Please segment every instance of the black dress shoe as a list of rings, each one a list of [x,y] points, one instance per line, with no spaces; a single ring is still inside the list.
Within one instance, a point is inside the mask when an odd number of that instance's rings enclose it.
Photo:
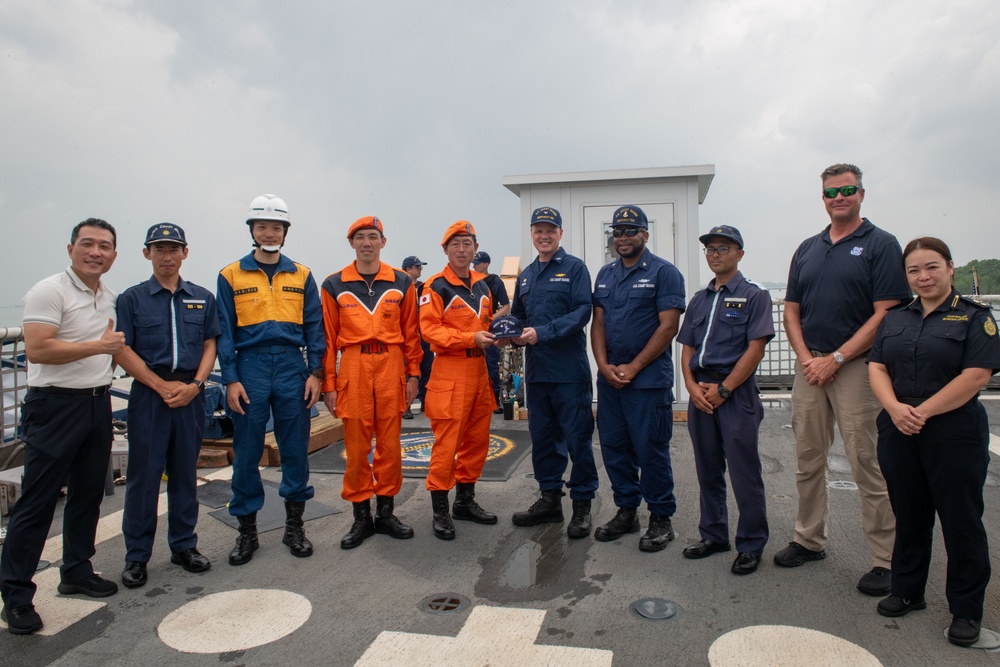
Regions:
[[[122,582],[127,588],[135,588],[140,587],[146,584],[148,579],[147,572],[147,564],[143,562],[133,561],[127,561],[120,578]]]
[[[31,604],[27,604],[11,608],[4,606],[0,613],[0,617],[7,625],[8,632],[12,634],[24,635],[33,633],[42,628],[43,624],[41,619]]]
[[[695,543],[684,548],[682,552],[683,556],[690,559],[699,559],[704,558],[716,553],[731,551],[731,546],[729,542],[717,542],[710,540],[703,539]]]
[[[900,617],[905,615],[911,611],[925,609],[927,605],[923,598],[910,600],[896,595],[892,595],[880,601],[877,605],[877,611],[880,615],[888,617]]]
[[[191,548],[180,552],[174,552],[171,556],[171,563],[181,565],[186,571],[196,573],[203,572],[211,568],[211,563],[208,558],[199,553],[196,548]]]
[[[980,635],[980,621],[955,616],[948,630],[948,641],[954,644],[965,647],[972,646],[978,642]]]
[[[108,597],[118,592],[118,586],[114,582],[104,579],[95,573],[89,576],[72,583],[63,582],[58,585],[57,589],[60,594],[83,594],[92,597],[99,598]]]
[[[754,573],[758,569],[761,559],[760,555],[746,552],[740,552],[734,562],[731,568],[732,573],[738,575],[746,575]]]

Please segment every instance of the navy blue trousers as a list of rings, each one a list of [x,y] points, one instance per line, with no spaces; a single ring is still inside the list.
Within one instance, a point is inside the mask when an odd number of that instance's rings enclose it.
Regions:
[[[532,382],[527,385],[526,398],[529,417],[529,430],[532,440],[532,459],[535,478],[541,491],[548,491],[568,486],[572,500],[592,500],[599,485],[592,444],[594,426],[591,382],[576,383],[558,383]],[[571,460],[572,466],[569,482],[565,483],[563,477]]]
[[[982,619],[985,591],[991,575],[989,547],[982,517],[984,510],[983,492],[989,460],[989,433],[986,412],[977,399],[955,410],[929,419],[919,434],[907,437],[898,431],[885,411],[878,415],[878,458],[896,518],[896,531],[892,562],[892,593],[906,599],[923,599],[930,566],[935,512],[940,519],[947,555],[946,595],[952,615],[977,620]]]
[[[129,456],[122,527],[126,550],[126,561],[149,562],[157,525],[157,508],[163,471],[167,472],[168,524],[167,540],[171,552],[179,552],[197,546],[196,526],[199,514],[196,467],[204,428],[204,395],[200,393],[187,406],[171,409],[154,390],[137,381],[132,386],[127,413]]]
[[[620,390],[598,381],[598,402],[597,425],[604,464],[612,486],[614,501],[618,508],[637,508],[644,499],[651,513],[670,517],[675,513],[676,504],[669,447],[672,425],[671,388],[637,389],[627,385]]]
[[[491,346],[485,350],[487,370],[492,390],[495,395],[501,391],[501,381],[499,369],[499,364],[502,353],[499,347]]]
[[[36,587],[32,580],[45,544],[63,483],[68,483],[68,493],[63,515],[63,556],[60,572],[62,582],[76,582],[93,574],[91,559],[96,552],[95,541],[113,437],[110,395],[90,396],[52,394],[29,390],[22,406],[22,436],[25,443],[23,491],[12,512],[0,560],[0,595],[8,608],[32,603]]]
[[[310,435],[310,412],[304,399],[307,371],[301,350],[291,346],[252,347],[238,352],[237,361],[241,381],[250,401],[249,405],[243,405],[244,415],[230,412],[234,427],[233,447],[234,453],[232,486],[233,496],[229,509],[231,516],[243,516],[259,511],[264,505],[264,490],[258,466],[264,450],[264,440],[269,417],[273,415],[273,430],[278,447],[282,472],[279,495],[287,501],[302,502],[313,498],[314,490],[309,484],[308,444]]]
[[[739,513],[735,539],[737,551],[760,555],[768,541],[769,533],[766,511],[766,498],[758,449],[759,427],[763,417],[763,410],[755,377],[751,377],[733,392],[731,397],[709,415],[699,410],[690,402],[688,409],[688,428],[692,441],[700,492],[700,515],[699,530],[701,538],[717,542],[729,542],[726,475],[727,465]],[[700,376],[698,381],[711,381]]]

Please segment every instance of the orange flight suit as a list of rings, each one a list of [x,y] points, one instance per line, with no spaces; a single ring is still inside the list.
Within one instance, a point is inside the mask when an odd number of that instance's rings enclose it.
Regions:
[[[425,413],[430,420],[435,437],[426,484],[429,491],[448,491],[457,483],[475,483],[481,474],[488,452],[490,422],[495,403],[487,372],[484,350],[475,346],[474,336],[477,331],[487,331],[492,317],[491,294],[483,274],[471,271],[471,283],[468,288],[448,265],[425,283],[420,301],[419,316],[421,333],[436,355],[429,380],[426,386]]]
[[[402,414],[406,408],[405,392],[407,377],[418,377],[421,352],[414,285],[409,276],[383,262],[370,287],[352,263],[323,282],[321,298],[327,347],[324,359],[325,378],[322,387],[324,392],[337,390],[336,416],[344,422],[346,461],[342,497],[352,503],[367,502],[373,495],[395,496],[401,488],[402,478],[400,431]],[[369,464],[373,434],[376,440],[373,464]],[[339,374],[337,363],[338,351],[340,355]]]

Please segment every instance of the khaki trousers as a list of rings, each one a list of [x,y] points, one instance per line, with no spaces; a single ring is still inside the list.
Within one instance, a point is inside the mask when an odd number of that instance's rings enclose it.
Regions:
[[[877,458],[876,449],[877,434],[876,417],[881,409],[870,388],[865,360],[863,356],[844,363],[832,384],[821,387],[808,384],[804,377],[801,365],[797,362],[792,394],[792,425],[796,440],[797,465],[796,480],[799,499],[795,541],[806,548],[816,551],[823,549],[828,539],[827,527],[829,515],[828,472],[827,456],[834,438],[833,426],[836,421],[861,499],[862,524],[865,536],[873,555],[872,565],[890,568],[895,534],[895,520]]]

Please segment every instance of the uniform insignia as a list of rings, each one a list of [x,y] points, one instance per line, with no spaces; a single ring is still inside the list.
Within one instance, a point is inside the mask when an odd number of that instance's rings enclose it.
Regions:
[[[472,235],[473,234],[471,224],[469,223],[467,223],[465,227],[466,227],[466,232],[470,235]]]
[[[556,277],[560,277],[560,278],[565,276],[567,274],[563,273],[558,273],[557,272]]]
[[[951,304],[951,308],[955,308],[956,307],[959,300],[960,300],[961,296],[956,294]]]
[[[993,319],[988,317],[984,323],[984,330],[987,335],[991,337],[996,336],[997,332],[997,328],[995,323]]]
[[[851,256],[861,256],[863,251],[863,247],[858,246],[854,246],[850,252]]]
[[[943,316],[942,321],[947,322],[967,322],[969,319],[967,315],[948,315],[944,317]]]
[[[305,289],[303,288],[288,286],[282,286],[282,290],[286,292],[292,292],[296,293],[305,294]]]
[[[420,299],[419,301],[419,305],[425,305],[429,303],[430,303],[431,299],[429,294],[423,294]]]
[[[258,291],[257,287],[250,287],[241,289],[234,290],[234,296],[236,296],[250,293],[254,293]]]

